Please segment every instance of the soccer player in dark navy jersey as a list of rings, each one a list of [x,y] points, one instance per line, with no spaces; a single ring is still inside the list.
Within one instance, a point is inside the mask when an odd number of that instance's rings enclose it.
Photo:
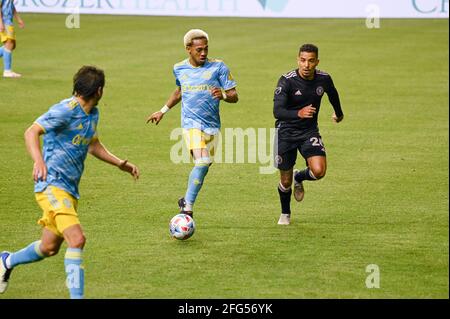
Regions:
[[[277,135],[276,133],[275,163],[280,172],[280,182],[278,188],[282,211],[278,224],[283,225],[290,225],[290,202],[292,191],[291,186],[294,179],[294,196],[297,201],[303,200],[304,194],[303,180],[315,181],[324,177],[326,172],[326,151],[319,132],[318,123],[318,117],[322,98],[325,92],[334,109],[332,120],[337,123],[342,122],[344,115],[340,103],[339,96],[330,75],[315,69],[319,63],[318,48],[312,44],[304,44],[300,48],[297,60],[298,64],[298,69],[288,72],[280,77],[274,95],[274,108],[273,112],[276,119]],[[293,170],[297,156],[297,149],[305,160],[307,167],[302,170]]]

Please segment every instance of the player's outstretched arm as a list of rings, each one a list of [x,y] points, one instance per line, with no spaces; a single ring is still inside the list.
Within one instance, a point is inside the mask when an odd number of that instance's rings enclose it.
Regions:
[[[89,153],[101,160],[110,164],[118,167],[122,170],[127,172],[131,174],[136,181],[139,178],[140,174],[138,167],[127,160],[123,160],[119,158],[107,150],[105,146],[97,139],[95,139],[90,143],[89,148]]]
[[[43,128],[35,123],[29,127],[25,132],[24,137],[27,150],[34,162],[33,173],[32,173],[34,181],[41,179],[45,182],[47,175],[47,168],[41,152],[40,145],[40,135],[45,133]]]
[[[165,113],[166,113],[173,107],[181,101],[181,89],[182,88],[178,87],[177,88],[171,95],[166,103],[161,110],[155,112],[148,117],[146,123],[152,122],[152,123],[156,122],[156,126],[161,121]]]

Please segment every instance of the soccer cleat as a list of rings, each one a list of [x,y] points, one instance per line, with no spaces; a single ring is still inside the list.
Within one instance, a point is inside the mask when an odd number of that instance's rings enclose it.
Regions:
[[[193,217],[193,211],[189,211],[185,210],[186,202],[184,198],[185,197],[183,197],[178,200],[178,205],[180,209],[180,214],[186,214],[190,216],[191,217]]]
[[[295,169],[294,172],[293,177],[294,175],[294,198],[299,202],[303,200],[304,196],[304,191],[303,182],[300,182],[300,183],[295,180],[295,175],[299,173],[299,170]]]
[[[290,223],[290,214],[281,214],[279,219],[278,221],[278,225],[289,225]]]
[[[8,269],[6,266],[6,259],[10,254],[11,253],[5,251],[0,254],[0,294],[4,293],[6,290],[8,286],[8,282],[12,269]]]
[[[4,71],[3,73],[3,77],[6,78],[18,78],[22,77],[22,75],[14,72],[12,71]]]

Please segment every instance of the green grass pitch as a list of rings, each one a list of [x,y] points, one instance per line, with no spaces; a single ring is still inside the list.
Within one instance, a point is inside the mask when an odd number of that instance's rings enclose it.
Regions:
[[[14,69],[25,76],[20,80],[0,79],[0,250],[16,251],[40,237],[40,228],[35,222],[42,214],[33,197],[32,162],[25,150],[23,135],[26,128],[52,105],[71,94],[73,75],[82,64],[93,64],[105,69],[107,77],[105,94],[100,106],[99,132],[103,143],[113,152],[137,164],[143,172],[139,183],[113,167],[88,156],[80,188],[79,214],[87,237],[85,256],[87,298],[448,298],[449,288],[448,242],[449,84],[448,72],[449,40],[448,20],[381,20],[381,29],[367,29],[364,19],[261,19],[81,16],[81,29],[66,29],[64,15],[22,14],[27,29],[17,31],[18,47],[14,54]],[[300,44],[310,42],[319,45],[321,62],[319,68],[330,73],[340,94],[345,118],[338,126],[331,121],[332,107],[324,97],[319,123],[328,154],[328,173],[322,181],[306,184],[306,198],[301,204],[293,202],[293,223],[286,227],[276,225],[280,210],[277,190],[278,174],[259,175],[259,164],[216,164],[212,166],[196,205],[197,230],[192,238],[184,242],[169,239],[168,222],[177,212],[176,200],[184,193],[191,164],[173,164],[168,156],[171,148],[170,132],[180,124],[180,108],[171,111],[158,126],[145,125],[146,117],[161,107],[175,87],[171,66],[186,57],[182,43],[183,34],[190,28],[203,28],[210,34],[210,57],[223,58],[238,81],[239,104],[221,104],[222,128],[272,128],[274,123],[272,112],[273,91],[280,75],[296,67],[296,54]],[[36,264],[20,266],[12,273],[9,290],[1,298],[68,298],[63,263],[65,244],[59,255]],[[368,264],[377,264],[380,270],[380,288],[368,289],[365,284]],[[305,164],[298,158],[298,168]]]

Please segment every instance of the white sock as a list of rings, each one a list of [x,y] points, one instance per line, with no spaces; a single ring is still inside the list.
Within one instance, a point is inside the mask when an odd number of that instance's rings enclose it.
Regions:
[[[291,189],[291,187],[287,188],[284,187],[281,183],[280,181],[278,188],[279,187],[280,190],[285,193],[289,192]]]
[[[191,204],[187,202],[186,201],[185,210],[188,211],[193,211],[193,204]]]

